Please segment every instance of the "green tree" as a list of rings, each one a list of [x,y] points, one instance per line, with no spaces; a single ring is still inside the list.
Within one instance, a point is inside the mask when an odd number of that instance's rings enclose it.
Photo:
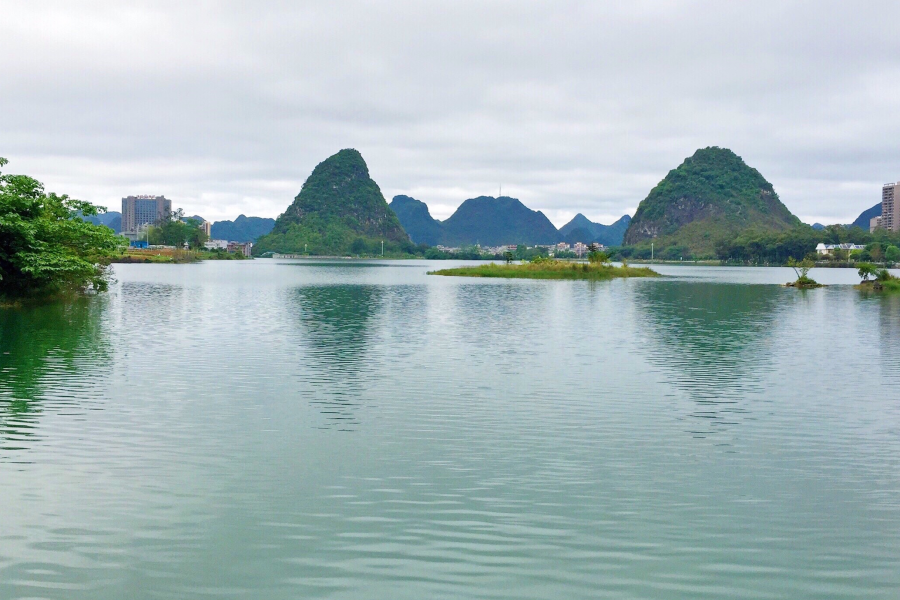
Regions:
[[[884,257],[886,261],[893,263],[900,262],[900,247],[892,245],[887,247],[884,253]]]
[[[797,276],[797,280],[793,283],[796,287],[817,287],[820,285],[817,282],[808,276],[809,271],[815,266],[814,262],[808,258],[804,259],[801,261],[797,261],[791,257],[786,263],[787,266],[792,268]]]
[[[866,262],[858,263],[858,274],[862,279],[864,281],[868,281],[869,277],[873,277],[876,276],[878,269],[874,264]]]
[[[105,210],[89,203],[53,193],[47,194],[41,182],[24,175],[11,175],[0,173],[0,294],[7,299],[36,298],[76,292],[91,288],[101,291],[107,288],[107,273],[104,265],[105,259],[121,251],[127,242],[107,227],[92,224],[83,220],[80,216],[93,216]],[[9,162],[0,157],[0,168]]]
[[[201,227],[201,222],[193,219],[188,219],[185,230],[186,236],[186,240],[190,248],[194,249],[201,248],[208,241],[209,237]]]
[[[600,264],[604,264],[610,262],[610,259],[608,255],[600,250],[600,246],[596,243],[592,243],[589,248],[588,259],[590,263]]]
[[[873,243],[868,249],[871,257],[873,261],[877,262],[881,262],[884,257],[884,251],[882,245],[879,243]]]
[[[366,254],[368,250],[368,246],[365,240],[361,237],[358,237],[352,242],[350,250],[351,254],[357,255]]]
[[[195,249],[203,246],[208,237],[200,226],[200,222],[194,219],[183,220],[183,209],[178,209],[149,228],[148,233],[149,244],[173,246],[181,248],[186,242],[190,248]]]

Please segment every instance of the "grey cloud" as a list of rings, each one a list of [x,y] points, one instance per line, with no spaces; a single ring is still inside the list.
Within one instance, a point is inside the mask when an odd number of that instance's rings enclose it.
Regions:
[[[606,223],[633,209],[657,181],[700,146],[729,146],[772,181],[785,203],[806,221],[845,222],[878,200],[882,182],[900,179],[900,78],[900,38],[894,31],[900,12],[898,3],[653,1],[629,2],[274,2],[85,2],[0,0],[0,55],[5,56],[0,83],[0,154],[12,160],[9,168],[39,177],[53,189],[115,207],[123,194],[164,193],[189,212],[219,220],[242,213],[273,217],[285,208],[315,164],[342,147],[358,147],[387,197],[405,192],[427,201],[436,215],[445,218],[465,197],[495,193],[499,185],[560,225],[578,211]]]

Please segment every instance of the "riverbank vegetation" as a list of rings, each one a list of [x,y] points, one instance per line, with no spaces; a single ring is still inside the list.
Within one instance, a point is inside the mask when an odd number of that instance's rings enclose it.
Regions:
[[[108,285],[107,265],[111,258],[121,253],[127,242],[107,227],[86,222],[80,217],[97,215],[104,210],[89,203],[53,193],[46,193],[41,182],[24,175],[11,175],[0,173],[0,303],[7,304],[74,294],[88,290],[103,291]],[[6,159],[0,158],[0,168],[7,164]]]
[[[714,251],[701,254],[693,253],[688,245],[663,245],[657,241],[652,249],[649,241],[636,245],[611,249],[611,256],[615,259],[648,259],[652,256],[657,259],[678,261],[717,260],[725,264],[740,265],[785,265],[790,257],[808,257],[821,266],[863,261],[888,264],[900,262],[900,234],[883,230],[877,230],[871,233],[860,228],[832,225],[818,230],[806,224],[782,231],[774,231],[750,227],[733,236],[722,235],[713,243]],[[829,255],[818,256],[815,249],[819,243],[828,244],[848,243],[865,246],[865,249],[850,252],[838,250]]]
[[[214,250],[186,250],[182,248],[170,247],[150,248],[144,249],[130,248],[119,255],[111,258],[108,262],[115,263],[145,263],[168,264],[178,264],[198,262],[204,260],[251,260],[241,252],[229,252],[220,249]]]
[[[151,245],[176,246],[180,248],[186,245],[189,249],[196,250],[202,248],[209,237],[201,227],[201,223],[195,219],[184,219],[183,209],[178,209],[148,228],[146,240]]]
[[[631,267],[626,264],[617,267],[606,261],[597,261],[584,263],[567,262],[553,259],[539,258],[532,261],[518,264],[509,263],[505,264],[492,263],[473,266],[467,266],[428,272],[432,275],[471,277],[502,278],[551,279],[576,280],[584,279],[591,280],[607,280],[617,278],[644,277],[657,277],[657,273],[646,267]]]
[[[856,287],[863,290],[893,292],[900,292],[900,278],[893,275],[886,269],[880,269],[875,265],[871,263],[860,263],[858,273],[862,280]]]

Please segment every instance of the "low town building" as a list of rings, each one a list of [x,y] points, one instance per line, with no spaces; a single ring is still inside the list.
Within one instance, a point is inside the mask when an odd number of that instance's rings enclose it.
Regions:
[[[821,256],[830,255],[836,250],[851,251],[864,250],[866,246],[847,243],[839,244],[829,244],[819,243],[816,248],[817,254]]]
[[[204,243],[204,247],[208,250],[216,250],[220,249],[223,250],[227,250],[229,242],[226,240],[211,239]]]
[[[253,246],[252,242],[241,243],[239,242],[228,242],[227,247],[227,252],[241,252],[244,256],[249,257],[251,256],[252,246]]]

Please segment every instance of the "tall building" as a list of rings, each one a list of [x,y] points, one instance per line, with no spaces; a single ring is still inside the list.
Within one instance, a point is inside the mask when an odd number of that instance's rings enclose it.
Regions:
[[[870,224],[869,229],[870,233],[874,233],[876,230],[881,228],[882,221],[882,217],[880,215],[870,219]]]
[[[139,195],[137,196],[129,196],[122,199],[122,223],[121,230],[124,235],[136,234],[142,226],[155,223],[160,220],[168,218],[171,213],[172,207],[171,201],[162,196]]]
[[[889,231],[896,232],[900,231],[900,216],[897,212],[897,202],[900,195],[900,183],[895,184],[884,184],[882,194],[882,211],[880,227]]]

